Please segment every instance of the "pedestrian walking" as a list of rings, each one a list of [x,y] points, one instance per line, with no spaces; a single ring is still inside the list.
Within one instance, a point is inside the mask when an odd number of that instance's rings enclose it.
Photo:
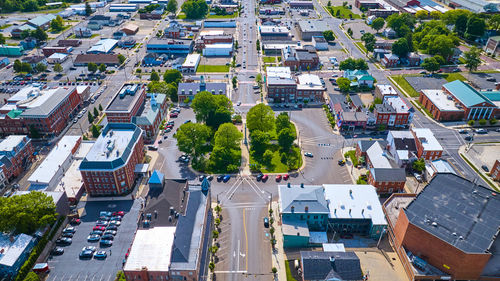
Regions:
[[[110,249],[110,257],[112,255],[112,251]]]

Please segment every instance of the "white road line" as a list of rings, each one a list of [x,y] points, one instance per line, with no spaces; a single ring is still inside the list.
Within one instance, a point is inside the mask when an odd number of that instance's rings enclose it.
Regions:
[[[263,198],[261,194],[265,192],[259,188],[254,182],[253,185],[250,178],[250,180],[246,178],[244,179],[249,183],[250,187],[254,190],[259,197],[265,201],[263,202],[267,202],[267,201],[264,197]],[[258,189],[260,192],[260,193],[257,191]]]
[[[219,274],[236,274],[247,273],[247,271],[214,271],[214,273]]]
[[[239,186],[243,183],[243,180],[239,180],[242,178],[238,178],[234,185],[233,184],[234,188],[232,186],[230,190],[229,189],[226,197],[226,200],[230,200],[234,194],[237,190]],[[221,201],[224,202],[226,201]],[[237,183],[239,184],[236,184]]]

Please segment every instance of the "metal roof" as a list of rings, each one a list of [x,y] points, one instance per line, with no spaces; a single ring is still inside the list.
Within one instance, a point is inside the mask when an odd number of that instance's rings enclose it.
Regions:
[[[330,252],[308,251],[301,251],[300,254],[304,280],[363,280],[363,273],[361,269],[360,260],[354,252]]]
[[[328,204],[325,198],[322,186],[314,185],[315,186],[307,185],[303,185],[303,187],[296,185],[279,185],[279,196],[280,208],[282,213],[300,213],[329,214]]]
[[[469,85],[459,80],[455,80],[455,81],[444,84],[443,87],[464,104],[465,106],[470,107],[483,103],[487,103],[491,105],[495,105],[491,101],[486,98],[483,94],[474,89]]]
[[[373,176],[374,180],[377,182],[406,182],[406,173],[404,168],[372,168],[371,167],[370,172]]]

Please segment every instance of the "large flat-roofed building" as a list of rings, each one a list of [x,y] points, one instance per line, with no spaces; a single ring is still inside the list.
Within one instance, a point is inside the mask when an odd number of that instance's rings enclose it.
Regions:
[[[302,40],[311,41],[313,36],[323,36],[323,32],[331,29],[326,21],[322,20],[301,20],[299,21],[298,22],[298,31],[299,35]]]
[[[143,105],[146,97],[146,92],[145,85],[141,84],[124,84],[106,108],[105,111],[107,118],[108,122],[131,123],[133,116],[136,116]]]
[[[205,82],[204,78],[205,77],[201,76],[200,82],[195,82],[179,83],[178,88],[178,97],[181,102],[187,98],[192,99],[198,93],[203,91],[207,91],[215,95],[226,95],[227,87],[227,83],[215,82]]]
[[[500,218],[497,213],[500,208],[500,199],[497,193],[485,187],[450,173],[437,174],[409,204],[400,205],[393,213],[389,230],[389,235],[410,280],[437,279],[441,276],[455,280],[494,280],[500,276],[499,259],[500,261],[499,234]],[[391,210],[384,204],[386,213]]]
[[[34,86],[29,86],[22,89],[17,93],[9,98],[6,103],[0,109],[0,130],[3,135],[14,134],[26,134],[30,131],[36,131],[42,135],[58,135],[75,115],[82,102],[81,98],[76,87],[59,87],[42,89]]]
[[[80,165],[80,169],[87,194],[92,196],[101,195],[116,195],[129,192],[133,189],[136,177],[134,171],[136,165],[142,163],[144,154],[144,149],[142,131],[139,127],[131,123],[108,123]]]
[[[310,102],[322,102],[324,99],[323,95],[325,91],[325,87],[322,84],[319,76],[312,74],[302,74],[297,77],[297,90],[296,99],[300,102],[306,100]]]
[[[293,78],[289,77],[284,77],[268,76],[266,80],[267,96],[268,100],[275,103],[284,102],[290,102],[296,100],[297,88],[297,82]],[[285,74],[281,76],[287,76]]]
[[[163,39],[159,39],[154,37],[147,43],[146,48],[147,53],[155,53],[168,55],[181,56],[185,56],[190,53],[193,49],[194,45],[194,40],[183,40]]]
[[[422,103],[429,111],[433,116],[433,118],[439,121],[455,120],[459,120],[463,118],[464,111],[454,100],[449,98],[447,94],[439,89],[433,90],[427,89],[421,91],[421,95],[420,99]]]
[[[93,54],[107,54],[111,52],[117,45],[118,44],[118,40],[112,39],[106,38],[108,39],[103,39],[99,41],[86,51],[88,52],[86,53]]]
[[[414,114],[414,109],[408,106],[406,102],[398,96],[385,96],[383,99],[382,104],[376,104],[374,112],[375,116],[377,125],[385,125],[389,127],[407,127],[412,121]]]
[[[6,179],[10,180],[18,176],[29,167],[34,158],[34,148],[30,138],[25,135],[11,135],[6,138],[0,142],[0,166]]]
[[[263,26],[259,26],[259,32],[261,36],[261,40],[264,42],[265,41],[288,41],[292,40],[292,38],[290,32],[287,27],[283,26],[273,26],[261,25]]]
[[[310,48],[298,48],[287,46],[282,51],[282,55],[283,65],[289,67],[294,71],[303,70],[313,70],[318,67],[320,62],[319,57],[314,47],[310,46]]]
[[[292,78],[291,73],[291,71],[289,67],[266,67],[266,74],[267,78],[275,77],[282,78]]]
[[[189,54],[182,65],[181,70],[182,72],[191,73],[195,73],[197,69],[200,62],[201,56],[200,54]]]

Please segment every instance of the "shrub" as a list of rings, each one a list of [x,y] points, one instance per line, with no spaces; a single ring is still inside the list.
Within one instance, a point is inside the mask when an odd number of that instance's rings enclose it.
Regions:
[[[494,125],[499,121],[497,119],[493,118],[489,120],[490,125]]]
[[[469,120],[468,123],[468,125],[473,126],[475,123],[475,121],[473,120]]]
[[[481,121],[480,119],[478,123],[482,126],[486,125],[487,124],[487,120],[483,119],[481,119]]]

